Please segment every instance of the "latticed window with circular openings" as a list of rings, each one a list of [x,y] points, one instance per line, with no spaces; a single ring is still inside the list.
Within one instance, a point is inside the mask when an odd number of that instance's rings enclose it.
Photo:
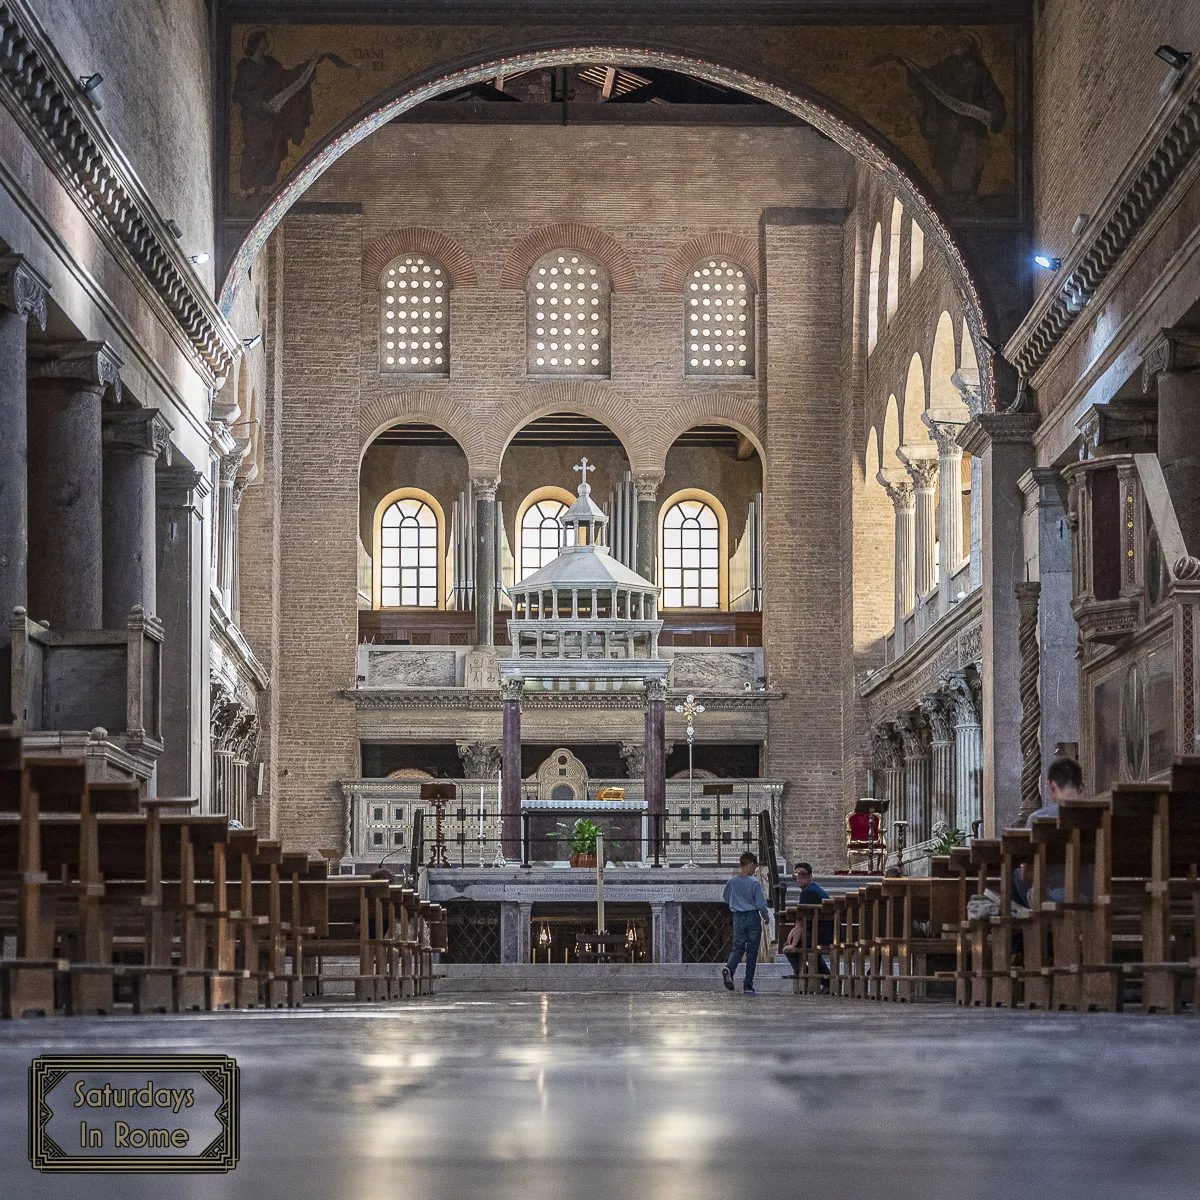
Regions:
[[[583,253],[570,250],[558,250],[545,255],[532,268],[527,287],[528,374],[539,376],[608,376],[610,372],[610,282],[606,271],[599,263]]]
[[[685,304],[685,374],[701,376],[754,376],[754,286],[743,269],[728,260],[711,259],[696,267],[687,280]]]
[[[449,282],[446,270],[435,260],[417,255],[404,255],[393,260],[384,270],[381,282],[381,369],[385,371],[421,375],[449,375],[448,297]]]

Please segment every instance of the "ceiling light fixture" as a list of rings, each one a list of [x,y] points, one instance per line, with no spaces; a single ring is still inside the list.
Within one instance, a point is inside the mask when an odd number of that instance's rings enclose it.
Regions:
[[[78,76],[78,83],[95,109],[100,110],[103,106],[103,102],[98,93],[98,89],[103,82],[103,75],[98,72],[87,76]]]
[[[204,250],[200,252],[189,256],[191,261],[197,265],[202,265],[206,263],[210,260],[210,254]]]
[[[262,333],[257,333],[251,337],[243,339],[243,344],[246,349],[252,349],[258,346],[262,341]]]

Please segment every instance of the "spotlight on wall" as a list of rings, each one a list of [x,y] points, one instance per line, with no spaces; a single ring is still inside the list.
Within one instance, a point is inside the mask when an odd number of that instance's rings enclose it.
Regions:
[[[1034,262],[1040,267],[1047,270],[1056,270],[1062,265],[1062,259],[1059,257],[1052,256],[1039,252],[1034,255]]]
[[[167,218],[165,224],[170,233],[177,239],[182,238],[183,234],[182,228],[174,218]]]
[[[210,260],[210,256],[208,252],[202,251],[200,252],[189,256],[192,263],[198,265],[202,265],[206,263]]]
[[[1191,52],[1179,50],[1167,44],[1163,44],[1156,48],[1154,54],[1176,71],[1183,71],[1188,65],[1193,56]]]
[[[258,346],[262,341],[262,334],[258,333],[249,338],[243,338],[243,344],[246,349],[252,349]]]
[[[77,77],[80,86],[95,109],[100,110],[103,106],[103,102],[98,90],[103,81],[103,76],[99,73],[94,73],[90,75]]]

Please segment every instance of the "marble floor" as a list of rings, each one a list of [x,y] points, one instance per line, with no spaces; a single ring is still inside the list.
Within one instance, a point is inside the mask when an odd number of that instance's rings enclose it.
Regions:
[[[1200,1027],[1196,1019],[961,1010],[946,1006],[905,1007],[764,995],[751,999],[717,990],[711,993],[459,995],[388,1007],[333,1007],[296,1013],[25,1021],[0,1024],[0,1196],[14,1200],[112,1198],[348,1200],[355,1198],[725,1200],[732,1197],[1057,1198],[1195,1197],[1200,1191]],[[43,1176],[31,1170],[26,1155],[26,1067],[36,1053],[185,1051],[232,1053],[242,1066],[242,1158],[228,1176]]]

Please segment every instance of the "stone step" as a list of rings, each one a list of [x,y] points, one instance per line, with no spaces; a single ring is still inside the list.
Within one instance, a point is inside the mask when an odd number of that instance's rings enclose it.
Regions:
[[[664,964],[591,964],[527,963],[523,964],[440,964],[435,970],[441,977],[435,983],[436,994],[483,992],[673,992],[714,991],[725,994],[721,979],[721,965],[698,963]],[[755,980],[756,992],[791,995],[790,965],[784,961],[758,964]],[[738,970],[735,982],[739,997],[744,970],[744,966]]]

